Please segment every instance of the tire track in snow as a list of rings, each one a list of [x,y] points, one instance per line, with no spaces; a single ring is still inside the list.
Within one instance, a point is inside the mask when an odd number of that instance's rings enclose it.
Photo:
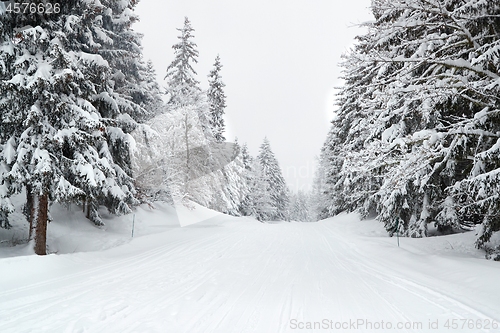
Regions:
[[[182,303],[184,299],[198,289],[202,287],[210,280],[214,277],[214,272],[207,269],[203,275],[193,276],[186,271],[180,274],[187,277],[180,280],[178,284],[171,288],[171,291],[162,295],[163,301],[156,301],[151,305],[147,303],[140,309],[136,310],[127,316],[127,321],[138,322],[142,322],[141,320],[148,315],[151,310],[151,306],[158,308],[168,309],[178,303]],[[211,259],[222,257],[220,243],[231,245],[230,239],[233,239],[233,233],[222,238],[218,235],[219,242],[211,242],[211,244],[202,244],[199,242],[191,243],[190,248],[199,248],[201,252],[209,252],[213,248],[216,250],[211,257],[203,259],[210,264]],[[127,323],[120,325],[102,322],[91,332],[100,332],[111,327],[118,328],[118,331],[125,332],[133,331]],[[193,252],[187,252],[187,256],[176,257],[176,260],[181,260],[184,258],[188,258],[193,255]],[[192,268],[201,263],[187,263],[185,264],[187,268]],[[167,320],[164,327],[171,327],[171,322]],[[194,320],[191,317],[189,321],[184,322],[185,325]],[[163,329],[157,329],[158,332],[163,332]],[[162,271],[157,275],[162,275]],[[184,254],[184,250],[183,252],[178,254]]]
[[[322,240],[323,244],[329,249],[330,253],[335,259],[337,264],[338,264],[346,271],[357,277],[363,284],[385,304],[388,308],[392,310],[395,316],[394,321],[405,322],[409,322],[412,320],[407,316],[394,304],[393,300],[391,300],[386,297],[374,286],[373,282],[363,277],[363,275],[359,274],[359,269],[351,263],[359,261],[351,256],[348,251],[343,251],[342,255],[350,259],[346,259],[340,256],[337,251],[332,248],[331,244],[332,238],[328,239],[323,230],[316,230],[318,238]],[[343,241],[336,239],[334,240],[338,242],[337,244],[342,244]]]
[[[470,306],[458,300],[443,293],[421,284],[413,280],[396,276],[398,273],[388,266],[382,261],[375,258],[368,258],[362,253],[351,243],[346,242],[334,232],[331,228],[325,227],[326,230],[333,239],[340,244],[344,244],[345,249],[344,253],[350,253],[351,257],[356,258],[357,268],[360,271],[366,273],[365,276],[372,276],[399,289],[412,294],[422,300],[436,307],[461,319],[468,320],[498,320],[498,318],[493,318]],[[475,331],[488,332],[492,332],[491,330],[479,329]],[[354,252],[358,255],[355,257],[351,254]],[[438,298],[441,302],[433,301]],[[456,310],[457,308],[462,309],[462,312]],[[391,270],[393,274],[388,274]],[[444,300],[447,304],[442,304]],[[380,270],[383,266],[384,271]]]
[[[238,311],[238,318],[236,326],[244,328],[239,332],[254,332],[257,330],[258,320],[262,316],[261,311],[262,303],[268,305],[267,301],[265,301],[269,294],[273,292],[269,274],[270,270],[280,270],[284,268],[285,264],[283,261],[279,262],[279,249],[283,243],[281,239],[278,245],[270,240],[261,247],[256,248],[252,246],[255,242],[255,239],[249,239],[240,251],[243,250],[243,254],[251,256],[249,261],[246,265],[245,271],[249,273],[252,272],[252,282],[242,288],[243,281],[235,281],[230,283],[228,287],[224,287],[224,295],[208,303],[205,307],[213,310],[211,315],[213,322],[202,327],[199,325],[188,326],[183,332],[220,332],[226,325],[226,320],[231,317],[236,315],[235,312]],[[262,242],[271,235],[260,234]],[[200,318],[208,315],[207,311],[199,314]],[[275,266],[278,262],[279,267]]]
[[[212,235],[204,238],[195,243],[187,246],[192,240],[188,238],[180,240],[174,244],[165,245],[128,258],[119,260],[93,268],[83,270],[83,271],[58,278],[51,279],[38,283],[0,293],[0,298],[5,300],[7,295],[14,295],[18,296],[15,302],[9,302],[8,306],[9,312],[17,314],[9,318],[3,318],[0,324],[0,328],[3,333],[12,324],[15,333],[15,323],[21,322],[45,312],[49,309],[53,309],[82,298],[83,295],[92,294],[93,290],[121,281],[123,269],[131,272],[127,279],[141,278],[144,274],[141,269],[147,266],[156,265],[163,261],[168,265],[169,258],[164,255],[176,257],[180,254],[189,256],[195,248],[204,248],[217,247],[219,243],[223,243],[228,241],[218,235]],[[51,295],[42,292],[36,295],[30,295],[36,291],[50,286],[66,284],[62,289],[58,287],[58,292]],[[86,281],[77,285],[72,284],[71,280]],[[21,296],[27,292],[28,296]],[[54,320],[50,317],[49,321]]]

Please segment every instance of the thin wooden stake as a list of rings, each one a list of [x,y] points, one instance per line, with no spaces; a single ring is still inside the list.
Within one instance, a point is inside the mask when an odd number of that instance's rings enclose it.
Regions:
[[[399,218],[397,221],[397,239],[398,247],[400,247],[399,236]]]
[[[135,213],[133,216],[132,232],[131,235],[133,239],[134,236],[135,221]]]

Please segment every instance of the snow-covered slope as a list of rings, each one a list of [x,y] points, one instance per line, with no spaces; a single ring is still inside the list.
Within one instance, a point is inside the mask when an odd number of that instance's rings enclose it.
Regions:
[[[356,215],[345,215],[315,223],[282,223],[263,224],[248,218],[234,218],[198,207],[193,211],[176,209],[158,204],[155,210],[142,206],[135,214],[135,238],[131,238],[133,215],[107,220],[107,231],[100,230],[80,220],[80,212],[55,210],[49,232],[51,249],[59,253],[41,257],[31,255],[19,256],[26,244],[12,249],[0,248],[4,258],[0,260],[0,332],[218,332],[327,332],[340,331],[363,332],[498,332],[494,325],[500,321],[499,263],[484,260],[482,253],[472,248],[474,234],[464,234],[423,239],[401,239],[401,247],[397,246],[396,239],[387,237],[381,225],[374,221],[360,221]],[[181,226],[181,218],[190,221]]]

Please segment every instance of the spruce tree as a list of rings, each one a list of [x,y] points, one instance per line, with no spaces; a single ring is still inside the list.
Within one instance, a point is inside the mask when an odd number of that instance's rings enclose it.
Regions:
[[[276,200],[272,197],[273,191],[266,175],[259,160],[254,160],[252,169],[253,173],[250,183],[249,204],[246,208],[248,209],[247,215],[255,217],[258,221],[265,222],[279,219],[279,213],[277,207]]]
[[[256,176],[254,168],[255,165],[253,157],[249,153],[247,144],[245,142],[241,148],[241,157],[244,169],[242,171],[242,180],[246,185],[248,187],[249,191],[243,195],[238,210],[239,214],[243,216],[249,216],[253,215],[253,210],[254,204],[252,198],[252,194],[256,187],[255,182]]]
[[[328,213],[328,208],[330,203],[329,192],[326,184],[327,180],[323,158],[324,158],[323,152],[318,159],[317,163],[317,167],[314,174],[312,186],[309,197],[309,205],[310,209],[309,213],[311,221],[317,221],[328,217],[334,214]]]
[[[156,72],[153,64],[151,60],[148,60],[145,67],[140,69],[140,75],[142,86],[142,90],[139,94],[141,102],[146,111],[146,115],[156,116],[165,112],[165,106],[161,96],[162,95],[160,87],[156,77]],[[143,93],[148,92],[150,93]]]
[[[209,107],[211,128],[217,142],[222,142],[226,140],[223,134],[225,130],[225,126],[223,117],[226,104],[226,98],[223,89],[226,85],[222,82],[220,72],[222,67],[219,55],[216,56],[214,66],[209,75],[209,88],[207,92]]]
[[[167,81],[167,92],[169,96],[168,105],[173,106],[194,104],[199,99],[201,90],[198,82],[195,77],[197,74],[192,65],[198,62],[197,58],[199,54],[196,48],[198,46],[192,41],[194,29],[191,26],[189,19],[185,17],[184,25],[182,29],[177,29],[181,34],[178,38],[180,41],[172,46],[174,50],[174,59],[167,69],[167,73],[165,77]]]
[[[27,212],[30,228],[34,231],[35,253],[46,254],[46,229],[50,202],[83,202],[87,217],[97,224],[102,224],[97,207],[104,204],[112,213],[130,213],[130,204],[136,203],[134,183],[124,168],[127,164],[128,152],[112,154],[118,141],[125,151],[132,143],[130,135],[126,135],[127,127],[135,122],[122,117],[120,96],[114,90],[113,69],[100,53],[112,41],[113,31],[107,28],[106,23],[109,8],[102,4],[76,0],[62,3],[60,13],[51,17],[35,14],[4,14],[1,19],[6,32],[0,56],[3,65],[0,92],[4,97],[1,102],[0,126],[3,130],[0,139],[0,150],[2,215],[9,211],[9,206],[5,199],[6,195],[20,192],[24,186],[27,194]]]
[[[351,198],[355,195],[360,193],[358,187],[355,192],[344,191],[345,187],[349,186],[349,183],[344,183],[345,175],[343,171],[344,159],[344,146],[346,146],[344,133],[342,129],[346,127],[345,123],[347,119],[343,118],[342,115],[336,117],[332,122],[332,126],[328,134],[320,155],[318,162],[318,168],[316,171],[313,183],[313,188],[312,195],[314,198],[314,206],[313,210],[318,220],[327,218],[335,215],[345,210],[352,210],[359,207],[355,206],[356,201]],[[349,148],[354,148],[350,145]]]
[[[311,220],[311,214],[309,205],[310,201],[308,196],[304,191],[299,190],[298,192],[290,195],[290,207],[289,211],[290,216],[289,217],[291,221],[307,222]]]
[[[143,59],[141,41],[142,35],[130,28],[139,18],[133,11],[139,1],[133,0],[118,1],[110,0],[100,1],[110,9],[103,13],[103,26],[109,37],[104,45],[100,48],[99,52],[110,65],[114,97],[120,108],[120,112],[128,114],[137,122],[143,122],[155,116],[160,110],[154,109],[161,106],[160,86],[157,84],[153,67]]]
[[[271,206],[276,210],[270,218],[274,220],[286,220],[288,216],[288,203],[289,205],[288,190],[277,160],[274,155],[271,149],[270,144],[267,138],[265,138],[260,148],[258,157],[257,158],[262,171],[262,177],[267,185],[267,190],[269,194]]]

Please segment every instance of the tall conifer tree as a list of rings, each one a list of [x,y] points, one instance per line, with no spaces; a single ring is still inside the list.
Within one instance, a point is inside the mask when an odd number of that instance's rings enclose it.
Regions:
[[[174,59],[167,69],[167,73],[165,77],[167,81],[167,92],[169,96],[168,104],[172,106],[179,105],[183,106],[195,103],[199,98],[200,93],[199,82],[195,77],[197,74],[192,65],[198,62],[197,58],[199,54],[196,48],[198,46],[192,41],[194,31],[188,18],[186,16],[183,28],[177,29],[181,34],[178,36],[179,42],[173,45],[174,53]]]
[[[258,157],[257,158],[262,171],[262,176],[267,185],[267,190],[270,196],[270,204],[275,210],[274,214],[269,218],[275,220],[285,220],[289,217],[287,212],[289,203],[288,190],[280,168],[277,160],[271,149],[270,144],[267,138],[265,138],[260,148]]]
[[[114,70],[101,54],[108,50],[113,42],[114,33],[108,22],[121,19],[112,15],[105,3],[75,0],[61,3],[60,13],[50,16],[38,14],[4,14],[1,19],[3,32],[0,53],[2,73],[0,84],[1,101],[0,126],[3,130],[0,139],[0,206],[3,220],[11,207],[6,199],[9,194],[20,192],[24,186],[27,194],[27,213],[30,229],[34,231],[35,249],[36,254],[46,254],[46,229],[50,202],[84,202],[87,217],[97,224],[102,224],[97,207],[104,204],[112,213],[130,213],[129,205],[136,202],[133,181],[126,171],[128,155],[127,151],[132,139],[127,133],[127,126],[134,126],[134,121],[123,117],[122,99],[126,96],[116,92],[113,77]],[[113,152],[117,147],[116,142],[120,142],[122,150]],[[131,12],[124,10],[123,15]]]
[[[225,126],[223,117],[226,104],[226,97],[223,90],[225,85],[222,81],[220,73],[222,66],[219,55],[216,56],[214,66],[209,75],[209,88],[207,93],[209,106],[210,119],[210,123],[213,134],[217,142],[222,142],[226,140],[223,134],[225,130]]]

